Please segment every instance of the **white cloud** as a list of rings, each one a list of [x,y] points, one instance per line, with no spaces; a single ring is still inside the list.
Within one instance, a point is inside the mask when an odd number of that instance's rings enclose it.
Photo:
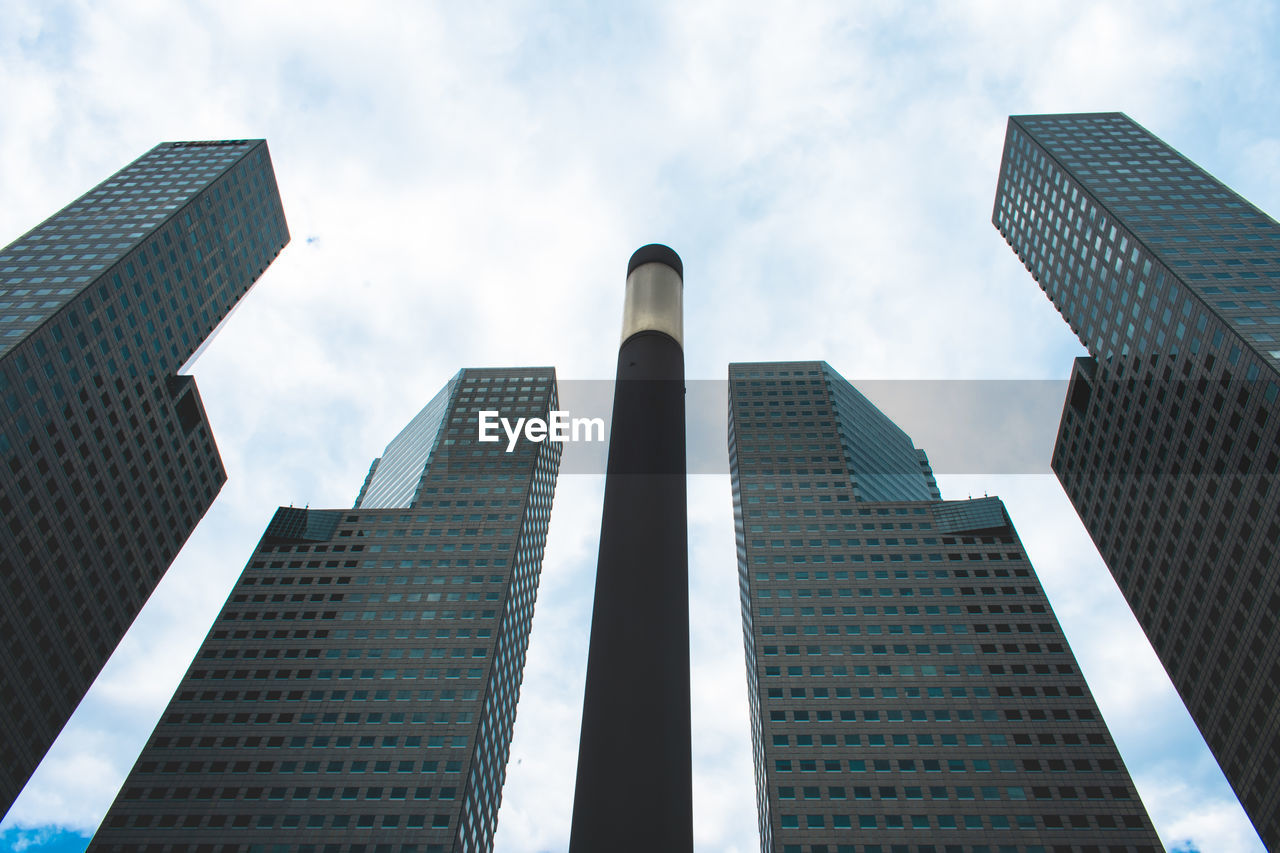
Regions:
[[[1280,136],[1269,95],[1277,87],[1276,18],[1265,3],[1237,4],[1230,14],[1200,3],[891,3],[735,4],[721,1],[591,9],[540,4],[365,7],[324,1],[298,9],[274,3],[165,4],[8,2],[1,36],[0,239],[15,237],[160,139],[267,136],[294,239],[194,368],[231,480],[3,826],[96,825],[276,505],[349,506],[373,457],[449,376],[464,365],[555,364],[562,379],[612,377],[626,256],[647,241],[666,240],[685,258],[689,378],[724,379],[727,361],[823,357],[850,378],[1063,378],[1080,347],[989,223],[1005,118],[1010,112],[1123,109],[1274,211],[1280,191],[1268,174]],[[1056,483],[1012,479],[971,481],[1004,496],[1163,837],[1196,832],[1203,852],[1251,849],[1210,837],[1230,793],[1191,767],[1206,760],[1178,701]],[[562,850],[567,834],[599,512],[599,481],[564,476],[557,495],[499,830],[500,850]],[[757,849],[727,481],[698,477],[691,486],[697,835],[700,850]],[[1187,778],[1185,794],[1157,783],[1162,776]]]
[[[1253,828],[1229,792],[1206,795],[1206,778],[1217,778],[1222,789],[1226,786],[1216,765],[1208,757],[1189,767],[1165,763],[1157,763],[1137,778],[1144,800],[1166,846],[1170,850],[1190,848],[1205,853],[1212,851],[1264,851]]]

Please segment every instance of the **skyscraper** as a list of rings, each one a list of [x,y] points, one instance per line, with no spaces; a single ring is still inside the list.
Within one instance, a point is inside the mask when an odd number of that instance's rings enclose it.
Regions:
[[[957,853],[1103,851],[1163,850],[1000,499],[942,501],[925,456],[899,428],[824,362],[733,364],[729,370],[729,445],[762,851],[769,853]]]
[[[1090,353],[1075,364],[1051,465],[1266,845],[1280,850],[1280,631],[1280,565],[1280,489],[1275,488],[1280,456],[1280,225],[1121,113],[1010,117],[993,216],[996,225]]]
[[[248,141],[165,143],[157,146],[0,252],[0,516],[5,527],[0,540],[0,648],[0,813],[8,808],[227,479],[194,382],[182,370],[289,239],[266,142]]]
[[[92,851],[356,853],[430,853],[491,849],[561,450],[560,443],[522,440],[516,448],[477,441],[478,412],[493,410],[510,419],[546,416],[558,403],[552,368],[464,369],[423,409],[374,462],[353,510],[279,508],[92,842]]]

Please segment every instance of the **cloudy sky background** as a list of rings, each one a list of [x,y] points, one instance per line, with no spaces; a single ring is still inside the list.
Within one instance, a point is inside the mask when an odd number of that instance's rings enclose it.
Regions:
[[[108,807],[276,506],[349,507],[373,457],[459,367],[554,364],[562,380],[612,378],[626,259],[642,243],[668,242],[686,263],[686,366],[690,379],[723,379],[728,361],[822,358],[852,380],[1064,379],[1081,347],[989,222],[1007,115],[1121,109],[1270,213],[1280,212],[1280,18],[1272,2],[803,3],[677,2],[446,4],[82,2],[0,1],[0,243],[10,241],[160,140],[267,137],[293,238],[193,369],[231,479],[0,828],[0,850],[81,850]],[[1036,475],[970,470],[939,477],[945,498],[994,493],[1004,498],[1161,837],[1172,851],[1263,850],[1047,465]],[[564,475],[558,487],[496,843],[498,851],[558,851],[567,846],[602,480]],[[708,474],[690,478],[696,838],[699,851],[758,850],[728,477]],[[928,419],[964,419],[962,405],[894,406],[888,382],[868,391],[927,450]]]

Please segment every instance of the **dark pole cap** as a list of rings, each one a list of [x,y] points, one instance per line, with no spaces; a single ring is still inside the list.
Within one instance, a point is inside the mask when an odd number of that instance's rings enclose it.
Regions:
[[[628,276],[640,265],[653,262],[662,263],[673,269],[683,280],[683,267],[681,259],[675,251],[663,244],[648,244],[636,250],[630,258],[627,269]]]

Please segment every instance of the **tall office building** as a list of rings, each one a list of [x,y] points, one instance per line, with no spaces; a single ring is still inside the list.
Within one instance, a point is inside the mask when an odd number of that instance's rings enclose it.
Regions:
[[[824,362],[731,364],[729,442],[761,842],[765,853],[1111,853],[1163,850],[1000,499],[942,501],[924,455],[903,432]]]
[[[1121,113],[1011,117],[992,219],[1090,353],[1076,362],[1051,465],[1265,844],[1280,850],[1280,646],[1280,565],[1280,490],[1275,487],[1280,458],[1280,225]]]
[[[557,442],[477,443],[478,411],[497,410],[505,417],[546,417],[558,398],[551,368],[464,369],[436,396],[375,461],[353,510],[279,508],[91,844],[90,851],[197,853],[427,853],[491,850],[561,450]]]
[[[181,370],[290,239],[265,141],[250,141],[164,143],[151,150],[0,252],[0,579],[0,813],[8,809],[227,478],[193,379]]]

